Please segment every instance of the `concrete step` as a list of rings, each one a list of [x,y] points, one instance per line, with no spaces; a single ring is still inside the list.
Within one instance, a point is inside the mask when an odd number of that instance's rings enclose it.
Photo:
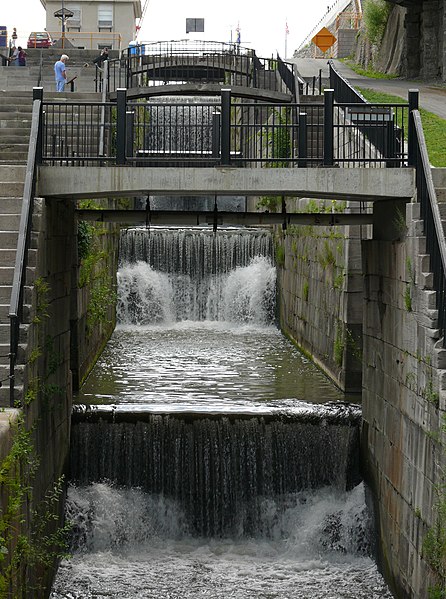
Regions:
[[[1,198],[12,198],[23,197],[24,183],[20,182],[0,182],[0,211],[3,211],[4,209]],[[2,150],[0,145],[0,156]]]
[[[0,167],[0,182],[19,182],[25,179],[26,172],[26,168],[22,166],[12,167]]]
[[[446,188],[437,188],[435,189],[438,203],[442,203],[446,202]]]
[[[17,249],[18,232],[14,231],[0,231],[0,248],[7,249]],[[0,221],[1,223],[1,216]]]
[[[26,165],[28,154],[29,153],[19,152],[9,155],[3,154],[0,150],[0,164],[7,165],[20,165],[24,164]]]
[[[10,304],[0,304],[0,321],[5,324],[9,323],[9,314]],[[30,305],[23,305],[23,312],[22,319],[23,323],[28,324],[30,323]]]
[[[9,381],[5,381],[0,389],[0,407],[5,408],[10,407],[10,398]],[[15,385],[14,396],[15,406],[19,408],[22,404],[23,392],[23,385]]]
[[[9,343],[10,339],[10,322],[6,323],[0,323],[0,345],[4,345]],[[20,325],[19,338],[19,343],[25,343],[28,333],[29,325],[27,324]]]
[[[31,129],[31,117],[28,119],[25,118],[21,119],[17,119],[13,120],[0,116],[0,128],[3,132],[4,129],[20,129],[25,128],[29,130]]]
[[[24,128],[20,129],[16,129],[16,132],[12,134],[5,133],[2,130],[1,140],[1,144],[24,144],[29,141],[30,133],[27,129]]]
[[[0,114],[4,113],[9,115],[24,114],[32,114],[32,103],[22,104],[15,105],[11,103],[4,103],[0,105]]]
[[[0,198],[0,214],[19,214],[21,211],[22,196],[18,196],[14,197]],[[0,190],[2,184],[0,182]]]
[[[0,285],[0,303],[3,304],[10,303],[11,293],[11,285]],[[31,302],[32,294],[32,288],[28,286],[24,287],[24,302],[28,304]]]
[[[0,214],[0,230],[5,231],[18,231],[19,229],[20,218],[20,214]]]
[[[433,168],[431,169],[433,181],[436,188],[446,188],[446,168]]]
[[[25,152],[27,153],[29,147],[29,143],[23,143],[17,144],[9,143],[3,143],[3,139],[0,139],[0,156],[5,152],[12,154],[20,154]]]
[[[0,248],[0,267],[14,267],[15,263],[16,253],[16,249],[6,249]],[[35,267],[36,263],[36,249],[29,249],[28,252],[28,266],[31,268]],[[0,303],[3,303],[0,297]]]
[[[10,266],[6,266],[0,267],[0,286],[12,286],[13,279],[14,273],[14,265]],[[35,267],[29,266],[26,270],[26,281],[28,285],[32,285],[34,283],[36,270]],[[10,298],[10,293],[8,297]],[[8,298],[8,302],[10,301]]]

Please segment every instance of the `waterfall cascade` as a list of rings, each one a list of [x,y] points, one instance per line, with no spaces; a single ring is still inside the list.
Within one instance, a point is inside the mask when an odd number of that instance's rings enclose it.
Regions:
[[[335,398],[329,382],[290,345],[274,327],[275,283],[272,237],[265,231],[167,229],[132,229],[122,233],[118,287],[118,328],[88,380],[81,400],[93,405],[77,407],[74,412],[67,515],[73,523],[72,560],[62,560],[51,599],[88,599],[100,596],[123,599],[195,599],[204,595],[213,599],[285,598],[294,599],[391,599],[390,595],[373,562],[373,526],[360,479],[359,458],[360,407],[343,403],[310,404]]]
[[[264,325],[273,322],[275,301],[275,268],[271,262],[272,242],[270,233],[266,231],[252,231],[228,230],[215,235],[212,231],[204,229],[192,230],[155,229],[149,231],[142,229],[129,229],[121,236],[120,259],[121,265],[118,274],[118,321],[123,324],[150,324],[156,322],[174,322],[179,320],[246,322]]]

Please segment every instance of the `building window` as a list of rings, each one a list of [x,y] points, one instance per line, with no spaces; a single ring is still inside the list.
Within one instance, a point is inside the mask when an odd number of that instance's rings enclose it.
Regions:
[[[72,13],[73,11],[73,16],[67,20],[67,29],[74,31],[80,31],[81,25],[81,18],[82,18],[80,5],[76,4],[65,5]]]
[[[113,6],[110,4],[100,4],[98,7],[98,31],[111,31],[113,27]]]

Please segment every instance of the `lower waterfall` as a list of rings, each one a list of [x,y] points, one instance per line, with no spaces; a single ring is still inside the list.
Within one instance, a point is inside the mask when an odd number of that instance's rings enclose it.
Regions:
[[[122,234],[118,278],[118,327],[80,393],[73,412],[70,475],[66,513],[72,524],[71,545],[72,557],[61,561],[50,598],[55,599],[90,599],[95,597],[165,599],[386,599],[392,598],[374,562],[374,524],[360,470],[359,455],[360,407],[351,403],[276,329],[274,248],[269,231],[169,229],[131,229]]]

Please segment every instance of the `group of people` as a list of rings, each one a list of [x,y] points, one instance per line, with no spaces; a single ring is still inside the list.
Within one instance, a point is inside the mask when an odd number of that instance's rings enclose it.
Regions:
[[[67,83],[66,61],[70,59],[66,54],[62,54],[59,60],[54,65],[56,88],[56,92],[63,92]],[[19,66],[26,66],[26,61],[27,55],[21,46],[17,46],[13,45],[8,60],[10,65]],[[100,55],[93,60],[93,64],[102,70],[103,64],[109,57],[108,48],[103,48]],[[87,62],[85,66],[89,66]]]
[[[26,59],[27,55],[21,46],[16,47],[14,45],[11,49],[10,55],[8,59],[9,65],[18,66],[26,66]]]

